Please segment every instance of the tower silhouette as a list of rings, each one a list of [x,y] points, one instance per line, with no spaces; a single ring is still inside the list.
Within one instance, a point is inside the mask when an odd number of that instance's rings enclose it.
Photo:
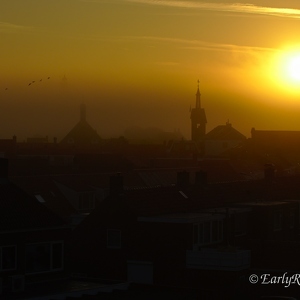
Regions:
[[[205,111],[201,106],[201,96],[199,88],[199,79],[198,82],[198,86],[196,96],[196,104],[195,108],[191,108],[191,116],[190,114],[191,121],[191,140],[197,143],[203,153],[204,149],[204,142],[206,131],[206,125],[207,121]]]

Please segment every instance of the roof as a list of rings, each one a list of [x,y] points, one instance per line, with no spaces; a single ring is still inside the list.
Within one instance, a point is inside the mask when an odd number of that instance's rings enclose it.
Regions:
[[[210,213],[204,213],[200,212],[202,213],[184,213],[170,214],[158,216],[150,217],[140,217],[139,216],[138,221],[145,222],[151,222],[176,223],[190,223],[201,222],[214,219],[215,220],[223,219],[225,218],[225,214]]]
[[[86,232],[91,236],[99,234],[99,228],[121,228],[129,226],[136,226],[136,221],[174,223],[189,223],[198,218],[205,218],[205,214],[215,214],[220,216],[226,212],[228,207],[232,207],[236,209],[229,210],[229,213],[242,212],[251,210],[253,206],[248,204],[254,203],[262,200],[266,203],[276,201],[290,202],[283,199],[299,199],[300,191],[300,175],[292,178],[275,178],[273,183],[268,183],[263,180],[243,181],[213,184],[209,184],[202,186],[195,185],[180,189],[178,186],[172,187],[162,187],[134,190],[125,190],[118,195],[111,195],[99,204],[81,224],[75,229],[77,238],[81,236],[85,239],[89,239]],[[247,210],[240,210],[242,201],[247,204],[242,207]],[[299,200],[293,205],[299,205]],[[205,213],[194,218],[199,213]],[[268,208],[273,209],[272,205]]]
[[[149,188],[133,190],[126,190],[117,198],[110,196],[104,202],[118,201],[127,204],[132,210],[137,212],[140,216],[172,214],[177,213],[196,212],[208,208],[225,207],[234,203],[257,203],[263,201],[265,203],[280,204],[286,201],[286,199],[297,199],[300,201],[299,195],[300,191],[300,187],[298,183],[300,179],[300,175],[296,176],[274,178],[274,183],[268,183],[264,180],[255,180],[205,184],[205,186],[199,186],[198,184],[190,185],[182,189],[177,186]]]
[[[274,148],[283,150],[283,149],[291,151],[296,149],[298,151],[300,147],[300,131],[290,131],[268,130],[257,130],[252,128],[251,132],[251,136],[253,144],[258,148],[266,147],[269,148]]]
[[[208,140],[244,140],[247,138],[246,137],[234,128],[232,126],[230,123],[226,123],[226,125],[220,125],[216,127],[206,134],[205,139]]]
[[[57,216],[49,210],[35,198],[30,196],[14,184],[3,180],[0,184],[0,231],[31,230],[43,229],[47,228],[60,227],[66,224]]]
[[[71,205],[58,188],[54,181],[55,177],[49,176],[20,176],[16,177],[12,177],[11,181],[30,195],[41,201],[45,201],[42,204],[59,216],[64,219],[68,218],[68,217],[73,214],[77,212]]]
[[[89,123],[85,120],[80,120],[68,134],[62,139],[61,143],[66,143],[71,144],[69,143],[80,144],[95,144],[99,143],[101,139],[99,135],[97,134],[96,130],[91,127]]]

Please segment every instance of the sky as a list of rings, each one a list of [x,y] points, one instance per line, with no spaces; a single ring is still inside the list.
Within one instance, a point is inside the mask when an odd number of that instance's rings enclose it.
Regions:
[[[300,130],[300,2],[296,0],[233,1],[163,0],[0,0],[0,138],[10,138],[15,134],[19,140],[35,136],[56,136],[60,141],[79,120],[79,105],[84,102],[87,107],[87,120],[103,138],[121,135],[129,126],[158,127],[166,131],[180,130],[186,138],[190,140],[190,107],[194,107],[198,80],[200,81],[201,105],[206,111],[208,131],[229,121],[233,127],[249,138],[252,126],[259,130]]]

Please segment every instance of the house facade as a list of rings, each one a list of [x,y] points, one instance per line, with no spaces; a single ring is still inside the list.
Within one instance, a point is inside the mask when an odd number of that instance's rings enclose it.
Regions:
[[[5,175],[8,165],[7,160],[1,158],[0,163],[1,172],[0,185],[0,285],[0,292],[3,297],[17,296],[24,295],[39,286],[41,282],[49,282],[65,276],[65,262],[66,240],[70,230],[61,219],[50,211],[36,199],[30,196],[8,180]]]
[[[248,297],[275,291],[270,286],[262,291],[261,286],[253,287],[248,279],[251,274],[257,272],[274,272],[280,270],[298,270],[296,263],[300,244],[298,240],[299,226],[299,201],[278,200],[273,196],[257,202],[257,195],[266,195],[271,183],[263,181],[205,185],[192,188],[182,186],[134,190],[128,191],[119,187],[90,214],[73,232],[72,241],[73,250],[71,255],[73,271],[94,277],[115,280],[123,280],[142,285],[179,287],[196,290],[201,299],[253,299]],[[279,198],[287,186],[284,184],[271,187]],[[283,288],[280,293],[287,292]]]

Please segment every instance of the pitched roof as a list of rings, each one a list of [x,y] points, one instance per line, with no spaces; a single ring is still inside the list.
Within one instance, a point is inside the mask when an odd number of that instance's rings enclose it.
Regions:
[[[200,209],[214,207],[226,206],[234,203],[264,201],[268,202],[273,201],[281,201],[289,199],[299,199],[300,187],[298,183],[300,179],[300,175],[295,176],[278,177],[271,183],[264,180],[256,180],[229,182],[208,184],[203,186],[196,184],[187,186],[186,188],[172,187],[161,187],[132,190],[125,190],[118,196],[110,195],[102,204],[109,203],[124,203],[139,215],[156,215],[168,213],[187,212],[194,212]],[[102,209],[100,204],[98,210],[101,211]]]
[[[232,126],[230,123],[225,124],[227,125],[220,125],[216,127],[206,134],[205,139],[208,140],[244,140],[247,138],[246,137],[234,128]]]
[[[15,185],[7,180],[2,180],[0,184],[0,232],[3,231],[37,229],[56,227],[64,226],[65,224],[60,218],[50,211],[42,204]]]
[[[54,182],[55,177],[49,176],[18,176],[13,178],[12,176],[11,181],[27,193],[33,197],[38,198],[40,197],[44,200],[43,205],[49,209],[62,218],[65,219],[76,212],[76,211],[64,196],[58,188]]]
[[[97,134],[96,130],[92,128],[90,124],[85,120],[80,120],[68,134],[64,137],[60,143],[64,143],[85,144],[95,144],[99,143],[101,139],[99,135]]]

